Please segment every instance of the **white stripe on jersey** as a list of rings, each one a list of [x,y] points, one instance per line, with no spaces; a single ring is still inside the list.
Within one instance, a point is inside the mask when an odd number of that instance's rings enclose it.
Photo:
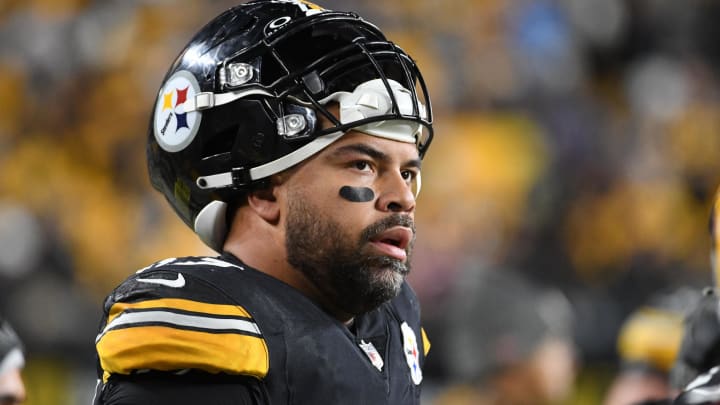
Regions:
[[[190,327],[213,330],[235,330],[243,332],[248,332],[260,335],[261,333],[256,323],[249,320],[205,317],[197,315],[190,315],[160,310],[149,310],[151,311],[131,312],[125,312],[118,316],[105,327],[100,335],[96,338],[96,343],[100,340],[102,336],[111,330],[120,326],[131,327],[138,327],[143,326],[148,323],[161,323],[169,326]]]

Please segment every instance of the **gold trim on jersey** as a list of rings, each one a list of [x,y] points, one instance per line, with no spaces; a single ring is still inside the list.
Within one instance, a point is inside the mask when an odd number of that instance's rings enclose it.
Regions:
[[[251,318],[250,314],[242,307],[235,305],[213,304],[185,299],[177,299],[165,298],[161,299],[149,300],[131,303],[117,302],[111,307],[107,321],[109,324],[116,316],[129,309],[169,308],[171,308],[188,311],[218,315],[241,316]]]
[[[269,367],[268,349],[259,329],[247,311],[238,306],[205,303],[183,299],[159,299],[130,303],[116,303],[111,307],[106,326],[95,341],[105,381],[112,373],[125,374],[140,370],[170,371],[188,369],[194,369],[214,373],[240,374],[262,378],[267,374]]]
[[[422,338],[424,355],[427,356],[431,346],[431,344],[428,338],[425,330],[421,326],[421,334]]]

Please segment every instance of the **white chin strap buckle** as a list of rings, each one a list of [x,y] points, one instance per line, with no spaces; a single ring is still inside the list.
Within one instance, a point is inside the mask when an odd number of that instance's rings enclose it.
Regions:
[[[225,202],[215,200],[204,207],[197,215],[194,222],[194,231],[207,246],[219,253],[222,253],[224,242],[228,232],[226,219],[227,205]]]

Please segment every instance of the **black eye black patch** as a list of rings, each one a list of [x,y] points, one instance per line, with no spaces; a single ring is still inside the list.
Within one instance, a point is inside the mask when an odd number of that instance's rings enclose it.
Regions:
[[[374,200],[375,196],[373,190],[369,188],[365,187],[361,187],[343,186],[339,191],[340,196],[347,200],[351,202],[368,202]]]

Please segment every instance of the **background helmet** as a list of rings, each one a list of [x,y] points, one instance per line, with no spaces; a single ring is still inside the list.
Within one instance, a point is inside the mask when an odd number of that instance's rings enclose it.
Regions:
[[[271,176],[307,159],[352,129],[395,140],[415,143],[422,158],[432,139],[432,115],[426,86],[414,61],[400,48],[387,40],[379,29],[353,13],[327,10],[308,2],[296,0],[254,1],[231,8],[211,21],[194,36],[171,66],[158,93],[148,134],[147,155],[151,184],[163,194],[183,221],[194,230],[207,245],[219,252],[226,236],[226,206],[241,192],[257,187]],[[339,112],[336,117],[324,107],[331,101],[340,104]],[[319,115],[323,116],[333,125],[321,129]]]

